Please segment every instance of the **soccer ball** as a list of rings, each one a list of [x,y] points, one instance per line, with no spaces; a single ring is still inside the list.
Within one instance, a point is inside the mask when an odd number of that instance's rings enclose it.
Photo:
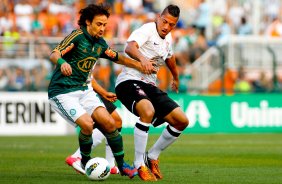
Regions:
[[[95,158],[90,159],[87,163],[85,167],[85,172],[87,177],[91,180],[104,180],[108,178],[110,174],[110,166],[107,160],[103,158],[99,157],[95,157]]]

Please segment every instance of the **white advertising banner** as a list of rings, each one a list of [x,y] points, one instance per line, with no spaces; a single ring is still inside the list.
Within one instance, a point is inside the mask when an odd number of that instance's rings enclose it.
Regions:
[[[48,101],[48,97],[46,92],[0,92],[0,136],[7,135],[65,135],[74,132],[74,128],[70,125],[55,112],[51,107]]]

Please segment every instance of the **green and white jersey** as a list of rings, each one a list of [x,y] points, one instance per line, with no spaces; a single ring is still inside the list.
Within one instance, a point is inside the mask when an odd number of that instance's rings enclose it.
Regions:
[[[102,38],[97,39],[92,37],[87,31],[85,27],[74,31],[63,39],[62,42],[57,45],[53,51],[54,52],[60,52],[61,56],[67,63],[71,65],[72,69],[72,74],[69,76],[64,76],[61,72],[60,67],[57,65],[53,73],[48,89],[48,97],[51,98],[58,95],[79,90],[85,90],[88,88],[86,83],[89,73],[94,65],[100,57],[108,59],[112,61],[118,61],[118,53],[110,48],[104,39]]]

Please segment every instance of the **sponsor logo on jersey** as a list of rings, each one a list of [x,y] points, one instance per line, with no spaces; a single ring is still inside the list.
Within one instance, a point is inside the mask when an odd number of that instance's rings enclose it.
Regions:
[[[62,49],[61,54],[62,56],[69,52],[74,46],[74,45],[72,42],[70,45],[63,50]]]
[[[80,70],[84,72],[89,72],[91,70],[97,59],[93,57],[88,57],[78,62],[77,65]]]
[[[106,55],[111,58],[115,58],[117,53],[110,48],[108,48],[105,52]]]

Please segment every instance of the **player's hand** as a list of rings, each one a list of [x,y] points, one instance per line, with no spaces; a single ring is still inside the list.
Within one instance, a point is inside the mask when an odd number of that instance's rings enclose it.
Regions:
[[[66,76],[70,76],[72,73],[72,69],[70,65],[66,62],[62,64],[60,68],[63,75]]]
[[[145,59],[141,61],[142,72],[146,74],[151,74],[155,72],[156,72],[156,71],[155,67],[156,63],[154,60],[150,59]]]
[[[176,91],[174,92],[178,93],[179,85],[179,80],[177,80],[173,79],[171,87],[173,91]]]
[[[157,71],[155,67],[156,65],[156,61],[155,61],[151,59],[145,59],[141,61],[142,72],[145,74],[149,74],[156,73]]]
[[[103,95],[102,96],[107,100],[111,102],[115,102],[117,99],[117,98],[116,94],[111,92],[108,92]]]

